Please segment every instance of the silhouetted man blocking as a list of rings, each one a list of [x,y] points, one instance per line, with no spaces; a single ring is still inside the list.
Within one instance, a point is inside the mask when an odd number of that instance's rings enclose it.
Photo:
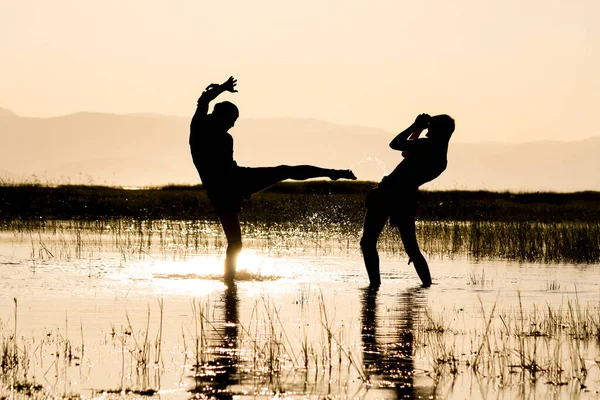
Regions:
[[[212,205],[222,224],[228,243],[225,262],[224,277],[226,283],[232,283],[235,277],[237,256],[242,249],[241,232],[238,215],[241,210],[242,200],[281,181],[288,179],[299,180],[321,177],[326,177],[334,180],[341,179],[356,179],[352,171],[321,168],[307,165],[295,166],[284,165],[275,167],[251,168],[238,166],[233,157],[233,138],[227,131],[233,127],[239,115],[238,108],[232,103],[227,101],[216,104],[212,113],[208,114],[209,103],[223,92],[237,92],[235,79],[231,77],[222,84],[210,84],[199,98],[197,109],[191,121],[189,141],[193,160]]]
[[[436,178],[446,169],[448,144],[455,127],[454,121],[449,115],[440,115],[432,117],[421,113],[410,127],[395,137],[390,144],[391,149],[402,151],[404,158],[391,174],[385,176],[376,188],[367,195],[366,201],[367,213],[365,219],[362,239],[360,243],[365,264],[371,285],[380,285],[380,275],[379,258],[376,246],[379,237],[388,219],[391,225],[397,227],[410,262],[412,261],[423,286],[430,286],[432,282],[428,265],[418,246],[415,229],[415,220],[418,189],[421,185]],[[425,138],[418,138],[424,128],[428,130]]]

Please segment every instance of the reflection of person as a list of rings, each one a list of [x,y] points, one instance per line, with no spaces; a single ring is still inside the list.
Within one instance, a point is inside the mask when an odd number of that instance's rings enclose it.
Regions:
[[[379,378],[387,382],[393,382],[395,389],[394,397],[399,399],[426,398],[431,398],[431,387],[417,386],[413,354],[414,344],[415,317],[419,312],[424,300],[421,288],[410,288],[398,296],[397,314],[390,316],[392,324],[380,320],[377,315],[377,305],[378,287],[371,285],[363,290],[361,301],[361,336],[364,371],[374,378]],[[391,396],[384,395],[379,397],[387,398]]]
[[[216,328],[216,333],[219,339],[219,344],[215,345],[214,360],[208,362],[208,368],[215,374],[208,374],[202,373],[195,376],[195,386],[191,391],[198,399],[198,395],[203,398],[213,396],[219,399],[232,399],[236,394],[231,392],[231,387],[240,384],[240,378],[237,370],[238,360],[238,335],[239,313],[239,300],[237,290],[237,286],[234,284],[228,286],[223,294],[220,301],[217,306],[223,306],[223,314],[222,329]],[[214,326],[219,327],[219,323]]]
[[[216,362],[222,366],[227,379],[222,379],[229,385],[238,383],[238,379],[236,378],[238,358],[237,356],[238,346],[239,303],[239,299],[237,289],[237,285],[233,284],[228,286],[225,291],[222,299],[224,307],[224,320],[222,336],[223,338],[223,344],[222,348],[224,352],[221,359]]]
[[[380,285],[379,257],[376,246],[380,235],[388,219],[392,226],[397,226],[410,264],[411,260],[424,287],[432,284],[428,265],[418,246],[415,229],[415,220],[417,196],[419,186],[436,178],[446,169],[448,144],[455,127],[454,120],[448,115],[429,116],[421,113],[410,127],[395,137],[390,144],[391,149],[401,151],[405,158],[389,175],[385,177],[373,191],[368,194],[366,199],[367,213],[364,224],[363,236],[360,243],[365,264],[371,285]],[[418,138],[424,128],[428,130],[425,138]]]
[[[228,245],[225,262],[224,280],[230,284],[235,277],[236,259],[242,247],[241,232],[238,215],[241,209],[242,200],[281,181],[288,179],[299,180],[321,177],[326,177],[333,180],[342,179],[357,179],[350,170],[327,169],[308,165],[294,166],[281,165],[283,166],[260,168],[249,168],[239,167],[233,158],[233,138],[227,131],[233,127],[239,115],[239,110],[233,103],[226,101],[216,104],[212,113],[208,114],[209,103],[223,92],[237,92],[235,79],[231,77],[222,84],[210,84],[199,98],[197,109],[190,125],[190,145],[192,157],[208,196],[220,220],[227,238]]]
[[[373,370],[377,371],[378,366],[380,366],[380,361],[381,351],[377,342],[376,333],[377,333],[376,320],[377,294],[380,287],[371,285],[363,290],[361,301],[361,333],[363,360],[364,370],[369,373]]]

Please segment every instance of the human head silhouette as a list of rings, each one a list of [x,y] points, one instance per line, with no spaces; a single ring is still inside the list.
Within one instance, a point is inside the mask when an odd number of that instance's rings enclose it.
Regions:
[[[212,115],[215,122],[220,128],[227,130],[233,127],[235,123],[239,116],[239,111],[236,105],[228,101],[224,101],[216,104],[213,110]]]
[[[426,136],[432,139],[449,141],[455,129],[455,122],[453,118],[445,114],[432,116],[429,122],[428,129]]]

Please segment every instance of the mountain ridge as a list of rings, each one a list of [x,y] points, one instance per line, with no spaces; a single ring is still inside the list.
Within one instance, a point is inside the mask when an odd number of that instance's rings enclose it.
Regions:
[[[82,112],[47,118],[22,117],[5,108],[0,110],[0,170],[12,178],[25,181],[34,174],[40,180],[106,184],[120,186],[150,186],[174,183],[189,184],[200,183],[191,160],[188,143],[189,118],[148,113],[124,114]],[[449,152],[449,167],[442,177],[424,187],[434,189],[501,190],[542,190],[563,191],[600,190],[600,180],[595,172],[599,170],[600,135],[569,141],[550,140],[516,143],[486,142],[478,143],[460,142],[460,129],[452,140]],[[337,124],[311,118],[241,118],[231,132],[235,141],[235,158],[241,166],[265,166],[283,164],[311,164],[334,168],[352,168],[361,180],[378,181],[402,160],[400,153],[391,150],[388,145],[395,133],[376,128]]]

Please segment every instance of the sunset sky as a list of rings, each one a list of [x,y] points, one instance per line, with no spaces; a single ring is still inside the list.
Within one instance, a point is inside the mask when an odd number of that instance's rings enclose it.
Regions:
[[[84,111],[119,113],[149,112],[181,116],[192,115],[197,97],[208,83],[222,81],[232,74],[239,80],[239,93],[228,97],[239,105],[243,117],[292,117],[315,118],[338,123],[379,127],[393,132],[403,128],[420,112],[452,114],[457,122],[457,140],[521,142],[546,139],[571,140],[598,135],[597,110],[600,100],[600,0],[518,0],[488,1],[476,0],[374,1],[336,0],[175,1],[129,0],[0,0],[0,106],[24,116],[45,117]]]

